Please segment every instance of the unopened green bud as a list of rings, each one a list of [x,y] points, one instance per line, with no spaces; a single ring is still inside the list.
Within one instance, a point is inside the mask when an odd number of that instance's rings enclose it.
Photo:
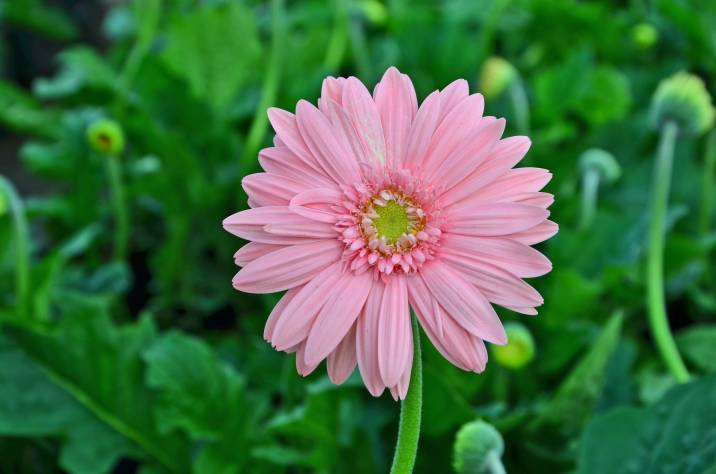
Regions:
[[[384,4],[377,0],[364,0],[361,3],[362,10],[367,20],[376,25],[384,25],[388,18],[388,10]]]
[[[495,463],[499,463],[504,450],[504,443],[501,435],[493,426],[483,420],[476,420],[462,426],[457,434],[453,448],[453,467],[458,474],[489,474],[493,471],[492,467]]]
[[[642,49],[648,49],[656,43],[658,39],[658,31],[650,23],[641,23],[634,25],[631,31],[633,42]]]
[[[518,78],[518,74],[514,66],[504,59],[500,57],[490,57],[484,62],[480,76],[480,89],[486,99],[495,99],[502,95],[512,82]]]
[[[96,121],[89,126],[87,130],[87,140],[91,148],[96,151],[105,155],[120,155],[124,149],[124,134],[120,125],[114,121],[106,119],[102,119]]]
[[[535,351],[535,346],[533,338],[529,330],[523,325],[519,323],[508,323],[504,325],[508,340],[507,344],[503,346],[493,346],[492,353],[498,363],[503,366],[512,369],[517,369],[521,368],[527,364],[533,359]]]
[[[584,173],[594,169],[598,171],[601,180],[608,183],[612,183],[619,179],[621,175],[621,168],[615,157],[610,153],[604,150],[596,148],[592,148],[585,151],[579,158],[579,164],[580,170]]]
[[[660,128],[667,122],[674,122],[682,133],[693,135],[699,135],[712,127],[716,113],[709,94],[703,82],[699,77],[683,71],[661,81],[654,95],[652,102],[652,115],[655,125]]]

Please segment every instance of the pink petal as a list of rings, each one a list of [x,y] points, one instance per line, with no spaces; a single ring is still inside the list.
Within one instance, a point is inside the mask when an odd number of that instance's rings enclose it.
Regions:
[[[259,161],[261,166],[266,172],[284,177],[288,177],[315,187],[319,187],[333,184],[331,180],[322,171],[318,171],[304,161],[295,154],[287,147],[283,146],[273,147],[262,149],[259,154]]]
[[[464,99],[448,112],[433,134],[432,140],[422,164],[426,176],[432,175],[438,168],[445,158],[466,142],[467,139],[479,125],[484,107],[484,100],[481,94],[474,94]]]
[[[473,196],[482,188],[491,183],[508,171],[523,158],[530,146],[531,142],[527,137],[516,136],[500,140],[493,148],[487,158],[464,180],[460,182],[460,186],[455,186],[443,193],[440,198],[442,206],[449,206]]]
[[[223,226],[225,230],[243,239],[270,244],[290,245],[309,242],[316,239],[310,238],[301,238],[295,235],[273,234],[266,230],[267,225],[284,223],[297,224],[309,224],[315,227],[315,232],[323,231],[327,235],[329,226],[300,216],[290,211],[287,206],[265,206],[242,211],[234,214],[224,219]]]
[[[338,260],[342,252],[342,245],[336,240],[324,240],[309,243],[285,247],[258,258],[248,264],[236,274],[233,280],[234,287],[241,291],[253,293],[270,293],[287,289],[304,284],[322,270]]]
[[[342,384],[351,374],[355,368],[357,363],[356,352],[356,324],[354,323],[350,330],[332,353],[327,357],[327,369],[330,380],[335,384]]]
[[[392,396],[395,401],[404,400],[407,395],[411,378],[412,366],[412,362],[403,373],[398,381],[397,385],[390,387],[390,392]]]
[[[440,93],[436,91],[429,95],[423,102],[420,107],[412,124],[408,140],[407,151],[404,158],[403,163],[406,167],[413,169],[422,162],[425,154],[432,140],[433,135],[439,122],[441,108],[440,97]]]
[[[290,302],[303,287],[296,287],[287,291],[284,295],[274,307],[269,316],[266,322],[263,335],[264,339],[268,342],[271,342],[274,329],[282,313]]]
[[[476,372],[483,372],[487,360],[487,354],[483,342],[465,330],[453,320],[435,300],[421,278],[411,278],[408,285],[410,302],[422,326],[432,343],[445,358],[461,369]]]
[[[367,298],[362,314],[358,317],[356,331],[356,350],[359,370],[362,378],[369,392],[376,397],[380,396],[385,388],[380,373],[378,358],[379,343],[378,343],[382,301],[385,284],[380,280],[377,280]]]
[[[549,215],[549,211],[535,206],[515,203],[492,203],[472,206],[457,206],[450,209],[450,232],[452,233],[470,236],[501,236],[526,230],[544,221]]]
[[[358,132],[354,127],[351,119],[342,107],[332,100],[329,99],[325,101],[328,116],[336,134],[349,146],[354,160],[359,163],[367,163],[371,161],[363,145],[362,139]]]
[[[340,106],[342,99],[343,88],[347,79],[342,77],[336,78],[328,76],[323,80],[321,91],[321,97],[319,100],[319,108],[326,116],[330,116],[327,106],[328,102],[332,101]]]
[[[287,205],[292,198],[297,194],[311,187],[305,183],[289,177],[273,175],[266,173],[257,173],[246,176],[242,179],[242,186],[249,197],[255,203],[256,207],[276,205]]]
[[[296,368],[298,373],[302,376],[306,377],[315,370],[318,364],[311,365],[306,363],[305,358],[305,348],[306,344],[302,342],[296,352]]]
[[[343,200],[344,196],[342,192],[334,188],[314,188],[301,193],[292,198],[289,208],[295,213],[307,218],[326,223],[334,223],[338,220],[338,216],[331,208]]]
[[[372,287],[374,277],[368,272],[358,275],[349,272],[342,275],[332,290],[332,295],[318,314],[313,324],[306,342],[306,362],[310,365],[317,364],[332,352],[347,333],[357,318]]]
[[[416,108],[415,98],[400,72],[392,66],[385,73],[380,83],[376,88],[375,101],[381,120],[383,131],[385,137],[386,157],[387,164],[392,167],[397,167],[402,163],[407,146],[407,142]]]
[[[268,108],[268,114],[269,120],[277,134],[277,138],[297,156],[299,157],[305,166],[310,168],[319,174],[328,177],[308,147],[299,129],[297,118],[294,114],[278,108]]]
[[[537,291],[521,279],[503,269],[462,252],[457,252],[444,248],[441,253],[441,259],[461,274],[466,279],[477,287],[487,298],[492,303],[507,307],[532,307],[541,305],[544,301]]]
[[[440,93],[442,106],[442,111],[438,121],[442,121],[450,111],[466,98],[469,96],[469,86],[466,80],[462,79],[457,79],[444,88]]]
[[[320,111],[307,101],[302,100],[298,102],[296,115],[299,131],[304,141],[314,157],[325,172],[329,176],[337,183],[351,184],[360,180],[361,176],[356,161],[349,156],[350,147],[340,137],[333,132],[333,128],[329,121]]]
[[[258,242],[249,242],[238,250],[234,255],[234,260],[237,266],[245,266],[252,261],[262,256],[279,249],[283,246],[262,243]]]
[[[463,146],[459,147],[441,163],[431,179],[435,182],[440,182],[444,189],[448,189],[462,181],[485,160],[499,140],[505,128],[505,119],[496,120],[491,117],[486,117],[481,120],[480,125],[476,128]]]
[[[332,294],[332,290],[341,275],[342,262],[336,262],[319,273],[304,286],[289,303],[281,314],[273,332],[272,343],[277,350],[285,350],[305,340],[308,334],[315,317]]]
[[[467,237],[456,235],[448,235],[442,242],[444,248],[453,250],[469,255],[471,260],[478,259],[499,267],[521,278],[528,278],[541,276],[551,271],[552,267],[551,262],[538,251],[526,245],[507,238],[495,237]]]
[[[394,275],[385,286],[380,311],[380,319],[378,325],[378,359],[381,378],[386,386],[392,386],[398,383],[401,376],[412,363],[413,348],[412,339],[412,333],[408,301],[406,277],[402,275]]]
[[[450,316],[467,331],[480,338],[496,344],[506,344],[506,336],[504,329],[495,311],[482,293],[470,284],[458,273],[439,263],[422,266],[420,274],[433,295]]]
[[[541,190],[550,180],[552,176],[550,172],[546,170],[538,168],[519,168],[515,169],[510,169],[501,176],[488,185],[479,190],[464,203],[495,202],[516,202],[527,197],[535,195],[537,191]]]
[[[362,83],[354,77],[349,77],[343,89],[342,106],[350,118],[365,153],[370,159],[372,163],[386,163],[385,140],[377,107],[370,94]]]
[[[554,222],[547,220],[527,230],[507,235],[504,236],[527,245],[534,245],[549,239],[555,235],[559,231],[559,226]]]

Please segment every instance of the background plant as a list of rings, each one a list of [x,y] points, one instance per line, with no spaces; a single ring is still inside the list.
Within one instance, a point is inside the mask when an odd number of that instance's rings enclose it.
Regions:
[[[494,426],[505,440],[501,460],[507,472],[556,473],[678,472],[700,474],[715,468],[716,366],[713,202],[714,132],[676,138],[669,201],[664,213],[664,290],[671,331],[693,381],[679,386],[660,358],[648,329],[645,270],[652,174],[659,137],[650,114],[652,96],[661,80],[683,70],[697,74],[712,95],[716,70],[716,5],[709,1],[579,2],[566,0],[322,1],[139,0],[132,2],[6,0],[0,4],[3,31],[0,100],[0,302],[0,472],[76,473],[247,472],[387,472],[396,436],[398,407],[388,396],[377,400],[365,394],[356,378],[335,388],[320,371],[306,380],[296,377],[290,358],[272,351],[261,339],[264,320],[279,295],[253,296],[231,290],[233,239],[219,229],[222,218],[246,203],[239,184],[243,175],[259,170],[255,152],[271,141],[264,110],[269,104],[291,109],[299,98],[317,97],[323,76],[356,74],[370,84],[391,64],[412,76],[420,97],[462,76],[476,89],[491,76],[482,70],[489,58],[499,57],[515,71],[502,93],[487,101],[487,113],[508,117],[508,135],[529,131],[533,144],[525,165],[549,168],[555,175],[547,190],[557,196],[552,215],[562,230],[541,249],[553,260],[554,272],[534,282],[547,301],[537,318],[501,314],[530,330],[535,354],[525,363],[501,366],[494,356],[483,375],[465,374],[441,359],[430,344],[424,344],[423,432],[415,472],[449,472],[457,429],[479,417]],[[586,190],[580,156],[592,148],[610,153],[623,172]],[[88,139],[88,131],[108,122],[117,124],[124,142],[121,152],[105,152]]]

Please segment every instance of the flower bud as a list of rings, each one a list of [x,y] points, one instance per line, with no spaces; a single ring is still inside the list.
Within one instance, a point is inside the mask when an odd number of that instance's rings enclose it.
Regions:
[[[652,99],[652,115],[655,125],[659,128],[669,121],[675,122],[681,132],[690,135],[698,135],[713,127],[715,111],[709,94],[703,82],[699,77],[683,71],[661,81]]]
[[[650,23],[640,23],[633,26],[631,32],[633,42],[642,49],[649,49],[658,41],[658,31]]]
[[[387,22],[388,16],[388,11],[385,5],[377,0],[364,0],[360,3],[365,16],[372,24],[382,26]]]
[[[92,149],[102,154],[115,156],[121,154],[124,149],[124,134],[120,125],[114,121],[106,119],[101,119],[94,122],[88,127],[86,136],[88,143]]]
[[[499,460],[504,450],[504,443],[501,435],[493,426],[483,420],[476,420],[462,426],[457,434],[453,448],[453,467],[458,474],[490,474],[490,458]]]
[[[480,77],[480,89],[486,99],[495,99],[502,95],[511,83],[518,78],[517,70],[509,62],[502,58],[498,57],[490,57],[484,62]]]
[[[621,175],[621,168],[615,157],[610,153],[604,150],[596,148],[592,148],[585,151],[579,158],[579,167],[582,173],[594,169],[599,172],[600,179],[607,183],[614,183]]]
[[[498,363],[503,366],[512,369],[517,369],[521,368],[527,364],[533,359],[535,351],[534,341],[531,334],[527,328],[522,324],[513,322],[505,324],[505,329],[509,343],[503,346],[493,346],[492,351],[493,355]]]

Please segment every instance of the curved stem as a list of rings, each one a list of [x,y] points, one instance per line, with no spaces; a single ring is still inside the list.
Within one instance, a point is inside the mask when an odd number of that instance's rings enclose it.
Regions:
[[[593,220],[597,204],[599,183],[600,175],[598,170],[594,168],[590,168],[585,171],[583,176],[582,193],[581,212],[579,228],[581,230],[586,229]]]
[[[0,176],[0,192],[4,192],[8,199],[14,223],[15,239],[16,273],[16,295],[19,317],[27,317],[29,314],[30,264],[29,237],[28,226],[23,203],[12,183],[3,176]]]
[[[115,225],[115,233],[114,260],[124,260],[127,255],[129,235],[129,216],[121,173],[121,165],[117,156],[104,156],[107,161],[108,174],[110,185]]]
[[[401,406],[398,435],[394,457],[390,474],[409,474],[413,472],[417,450],[420,432],[422,404],[422,365],[420,341],[420,335],[417,320],[413,315],[412,322],[413,345],[414,350],[410,384],[407,395]]]
[[[256,155],[266,134],[268,121],[266,109],[272,105],[276,100],[282,69],[285,46],[285,39],[284,0],[272,0],[271,4],[272,14],[272,22],[271,29],[272,33],[270,57],[262,88],[262,94],[254,118],[247,136],[240,164],[240,179],[249,172],[256,162]]]
[[[699,232],[702,236],[709,232],[711,216],[713,211],[714,191],[714,174],[716,171],[716,127],[710,133],[707,140],[704,165],[702,189],[699,223]]]
[[[647,291],[649,319],[652,334],[662,358],[673,376],[679,382],[687,382],[690,377],[679,353],[669,326],[665,303],[663,273],[664,233],[665,216],[668,200],[674,150],[678,129],[677,124],[668,121],[661,130],[661,139],[657,156],[651,200],[651,219],[649,229],[647,265]]]
[[[490,474],[506,474],[506,471],[501,461],[499,454],[495,450],[491,450],[487,455],[486,460],[486,466]]]

